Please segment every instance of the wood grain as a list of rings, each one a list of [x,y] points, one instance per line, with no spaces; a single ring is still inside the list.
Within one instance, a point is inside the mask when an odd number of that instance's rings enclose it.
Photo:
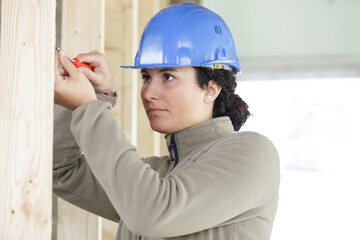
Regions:
[[[142,84],[141,80],[138,80],[139,83],[138,88],[138,121],[137,126],[138,144],[137,148],[140,155],[145,157],[155,155],[159,156],[163,155],[168,154],[168,152],[164,135],[153,131],[150,126],[146,113],[143,107],[141,98],[139,92],[140,94]],[[162,9],[170,5],[169,1],[159,0],[139,0],[139,11],[138,30],[139,36],[138,38],[140,42],[141,35],[146,25],[151,18]]]
[[[105,27],[105,54],[112,70],[116,83],[116,89],[119,96],[117,105],[113,112],[126,136],[131,140],[133,144],[137,145],[138,151],[141,156],[147,156],[164,153],[162,147],[165,143],[163,135],[154,133],[151,129],[140,99],[140,89],[142,84],[137,70],[125,69],[119,67],[122,65],[133,65],[134,59],[142,32],[146,24],[154,14],[163,8],[169,5],[169,0],[125,0],[121,1],[115,0],[107,0],[105,10],[106,14]],[[115,238],[117,224],[106,220],[103,220],[103,230],[102,234],[103,240],[110,240]],[[154,145],[154,139],[159,143]]]
[[[117,118],[122,129],[127,137],[132,141],[132,116],[132,74],[132,70],[120,68],[121,65],[129,65],[133,63],[133,1],[137,0],[124,0],[120,1],[116,0],[106,0],[105,39],[105,54],[114,76],[116,83],[116,89],[118,93],[118,103],[115,109],[113,109],[113,113]]]
[[[71,56],[75,57],[78,54],[96,50],[100,52],[104,52],[104,42],[105,0],[62,0],[62,11],[61,48]],[[69,240],[73,239],[80,240],[97,240],[101,234],[99,231],[101,220],[98,216],[85,211],[58,198],[58,214],[57,237],[58,240]]]
[[[68,203],[63,200],[58,198],[58,216],[57,239],[60,240],[70,240],[74,239],[87,240],[99,240],[99,217],[86,211],[76,207]]]
[[[52,139],[53,105],[55,23],[55,1],[38,1],[2,0],[0,78],[0,184],[1,188],[0,195],[0,239],[37,239],[50,239],[51,235],[52,172]]]

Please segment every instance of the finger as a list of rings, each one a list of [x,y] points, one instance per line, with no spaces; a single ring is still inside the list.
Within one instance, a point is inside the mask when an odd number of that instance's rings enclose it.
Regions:
[[[58,51],[55,51],[55,74],[61,75],[61,73],[59,71],[59,64],[58,57],[59,59],[58,53],[59,55]]]
[[[55,83],[64,79],[68,76],[68,74],[60,65],[58,60],[59,56],[59,54],[57,50],[55,53]]]
[[[58,67],[57,69],[60,75],[63,76],[68,76],[68,74],[62,67]]]
[[[61,50],[60,49],[58,56],[59,54],[59,61],[63,68],[69,75],[73,75],[79,72],[78,71],[78,70],[68,58],[65,53]]]
[[[92,51],[94,52],[87,53],[83,53],[76,56],[76,58],[78,58],[80,62],[83,62],[88,64],[95,69],[96,68],[105,64],[105,58],[103,54],[96,51]]]
[[[99,82],[100,77],[95,73],[89,69],[85,67],[80,67],[79,70],[81,70],[88,79],[96,84]]]
[[[88,62],[86,63],[94,62],[98,61],[99,56],[103,55],[100,52],[96,51],[91,51],[93,52],[85,53],[81,53],[76,56],[76,58],[77,58],[83,62]]]

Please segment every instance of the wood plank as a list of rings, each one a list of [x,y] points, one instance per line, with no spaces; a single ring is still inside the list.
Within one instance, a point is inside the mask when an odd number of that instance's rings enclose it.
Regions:
[[[99,240],[99,222],[100,218],[97,216],[86,211],[76,207],[60,199],[57,200],[61,201],[59,204],[58,214],[58,218],[57,239],[61,240],[68,239],[74,239]]]
[[[140,93],[142,85],[141,81],[139,78],[138,93],[138,103],[139,101],[138,110],[138,148],[137,148],[140,155],[145,157],[154,155],[156,145],[154,140],[160,140],[159,134],[155,134],[151,128],[145,111],[142,102]],[[151,18],[158,12],[159,4],[159,0],[139,0],[139,4],[142,8],[139,8],[139,20],[138,29],[139,35],[138,37],[140,42],[141,35],[146,25]]]
[[[62,18],[61,45],[62,49],[72,56],[75,56],[80,53],[95,50],[100,52],[104,52],[104,42],[105,0],[62,0]],[[74,239],[81,240],[97,240],[101,234],[99,231],[101,219],[97,216],[72,205],[60,199],[59,198],[58,207],[58,221],[57,238],[60,240]]]
[[[88,52],[94,50],[104,52],[104,40],[105,8],[105,0],[63,0],[62,15],[62,40],[61,45],[64,50],[71,55],[75,55],[81,52]]]
[[[0,182],[1,189],[0,196],[0,239],[51,239],[52,173],[52,149],[54,62],[55,24],[55,1],[36,1],[2,0],[1,29],[0,90]]]
[[[133,63],[133,13],[134,15],[133,6],[133,0],[124,0],[120,1],[116,0],[106,0],[105,11],[105,54],[116,82],[116,90],[118,94],[118,104],[112,111],[126,136],[134,143],[137,140],[133,138],[133,133],[134,129],[132,128],[133,110],[132,93],[133,75],[132,70],[124,69],[120,68],[120,65],[129,65]],[[118,224],[103,218],[102,239],[105,240],[110,240],[115,239],[117,227]]]
[[[153,131],[150,126],[147,116],[142,104],[140,93],[142,84],[139,79],[138,92],[138,144],[137,148],[141,156],[150,156],[155,155],[159,156],[163,155],[168,154],[168,152],[164,135]],[[139,36],[139,41],[144,28],[149,20],[158,12],[162,9],[170,5],[169,1],[159,0],[139,0],[139,18],[138,30]]]
[[[124,0],[120,1],[114,0],[107,0],[106,3],[105,36],[105,53],[116,82],[116,89],[118,93],[118,106],[112,110],[126,136],[132,141],[132,84],[133,70],[124,69],[120,68],[120,65],[129,65],[133,63],[133,0]]]
[[[105,54],[112,70],[116,81],[116,87],[119,97],[117,106],[113,112],[126,136],[131,140],[133,144],[137,145],[140,155],[147,156],[154,154],[154,133],[151,129],[141,103],[140,95],[141,82],[139,78],[138,70],[122,69],[119,65],[133,65],[134,57],[138,47],[140,36],[145,25],[152,16],[162,8],[169,4],[168,0],[164,1],[158,0],[125,0],[121,1],[113,0],[106,0],[106,7],[105,34]],[[117,224],[110,221],[103,220],[103,231],[102,236],[104,240],[114,239],[116,234]],[[160,138],[164,136],[156,135],[159,140],[159,149],[161,144]],[[156,152],[161,153],[160,149]]]

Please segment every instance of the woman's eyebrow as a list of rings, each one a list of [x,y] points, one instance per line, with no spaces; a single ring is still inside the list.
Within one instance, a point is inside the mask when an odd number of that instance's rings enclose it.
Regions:
[[[173,71],[176,72],[178,71],[174,68],[162,68],[164,69],[160,69],[159,72],[171,71],[169,72]]]
[[[159,73],[168,71],[169,72],[177,72],[176,68],[161,68],[160,70],[159,68]],[[140,73],[148,73],[147,69],[141,69]]]

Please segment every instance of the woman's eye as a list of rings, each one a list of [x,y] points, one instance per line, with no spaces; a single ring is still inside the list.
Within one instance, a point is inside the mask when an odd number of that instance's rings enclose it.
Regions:
[[[174,79],[173,76],[172,76],[169,74],[164,74],[164,77],[165,81],[170,81]]]
[[[146,75],[142,75],[143,82],[146,83],[150,81],[150,76]]]

